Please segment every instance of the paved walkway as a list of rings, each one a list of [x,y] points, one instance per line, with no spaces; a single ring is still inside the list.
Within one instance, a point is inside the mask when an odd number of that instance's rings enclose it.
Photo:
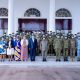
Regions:
[[[2,66],[0,68],[0,80],[80,80],[80,68],[62,68],[64,67],[59,68],[53,67],[55,68],[49,67],[26,67],[22,66],[24,67],[18,67],[20,68],[16,67]]]
[[[66,62],[61,61],[63,62],[56,62],[52,60],[48,60],[47,62],[43,62],[40,60],[38,60],[34,62],[29,61],[25,62],[15,62],[17,61],[10,62],[6,61],[4,62],[0,62],[0,80],[80,80],[80,62],[74,61],[76,62],[70,62],[72,61]]]

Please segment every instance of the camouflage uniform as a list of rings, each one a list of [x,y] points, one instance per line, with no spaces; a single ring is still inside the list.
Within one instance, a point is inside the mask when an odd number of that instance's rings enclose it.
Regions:
[[[28,34],[27,32],[26,37],[29,41],[30,36],[29,32]]]
[[[70,41],[70,46],[71,44],[70,51],[70,55],[72,62],[75,57],[76,47],[76,42],[75,38],[71,38]]]
[[[60,61],[61,57],[62,44],[62,43],[61,39],[56,37],[54,40],[54,45],[53,43],[56,54],[56,61]]]
[[[48,37],[49,47],[48,53],[51,54],[53,53],[53,38],[54,37],[50,36]]]
[[[68,61],[68,54],[69,42],[68,38],[64,38],[63,41],[63,51],[64,61]]]
[[[36,37],[38,45],[37,43],[37,52],[39,56],[40,50],[40,44],[41,38],[40,34],[37,33]]]
[[[61,36],[62,46],[61,54],[63,57],[63,44],[64,36],[63,35]]]

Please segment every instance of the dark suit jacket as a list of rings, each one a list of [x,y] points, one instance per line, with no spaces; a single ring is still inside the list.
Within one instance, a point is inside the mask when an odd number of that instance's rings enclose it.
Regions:
[[[34,39],[34,43],[31,37],[29,40],[29,49],[36,49],[37,47],[37,39]]]
[[[15,48],[16,44],[17,46],[17,41],[15,40],[16,41],[12,40],[11,41],[11,45],[10,43],[11,48]],[[9,40],[7,43],[7,48],[9,45]]]

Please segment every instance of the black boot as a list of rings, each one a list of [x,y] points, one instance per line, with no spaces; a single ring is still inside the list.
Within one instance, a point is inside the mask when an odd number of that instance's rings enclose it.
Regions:
[[[47,61],[46,58],[43,58],[43,62]]]
[[[60,62],[62,60],[59,59],[57,59],[55,60]]]
[[[68,57],[64,57],[64,61],[68,61]]]
[[[80,58],[78,58],[77,61],[80,61]]]

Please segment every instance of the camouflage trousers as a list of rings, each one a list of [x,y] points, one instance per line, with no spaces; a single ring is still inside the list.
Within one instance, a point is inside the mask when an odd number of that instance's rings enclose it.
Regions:
[[[56,54],[56,60],[60,60],[61,58],[61,49],[60,48],[56,48],[55,50]]]
[[[69,49],[68,48],[64,48],[63,51],[63,57],[68,57],[68,53]]]
[[[48,53],[51,54],[53,53],[53,45],[49,45]]]
[[[75,58],[76,48],[71,48],[70,51],[70,55],[71,59]]]

